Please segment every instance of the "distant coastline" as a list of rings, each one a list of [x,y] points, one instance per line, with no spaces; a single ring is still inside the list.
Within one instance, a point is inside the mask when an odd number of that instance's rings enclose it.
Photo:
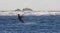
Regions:
[[[60,12],[58,11],[0,11],[0,16],[3,15],[3,16],[6,15],[7,17],[7,15],[11,16],[19,14],[22,15],[37,15],[35,16],[44,15],[60,15]]]

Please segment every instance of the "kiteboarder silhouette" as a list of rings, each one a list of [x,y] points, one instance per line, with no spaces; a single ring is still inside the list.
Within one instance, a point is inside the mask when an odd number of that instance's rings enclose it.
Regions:
[[[24,22],[22,18],[24,17],[18,14],[18,18],[20,22],[21,21],[23,24]]]

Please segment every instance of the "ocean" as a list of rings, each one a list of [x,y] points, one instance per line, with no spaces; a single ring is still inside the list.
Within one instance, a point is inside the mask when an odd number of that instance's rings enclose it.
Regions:
[[[0,33],[60,33],[60,15],[43,15],[39,16],[31,15],[26,15],[28,16],[23,16],[23,19],[24,23],[21,23],[21,21],[19,21],[17,16],[0,16]]]

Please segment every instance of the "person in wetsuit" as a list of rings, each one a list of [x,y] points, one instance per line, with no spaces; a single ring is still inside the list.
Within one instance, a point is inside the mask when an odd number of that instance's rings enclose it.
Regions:
[[[20,22],[24,23],[23,18],[22,20],[23,16],[20,16],[18,13],[18,17],[19,21],[22,21]]]

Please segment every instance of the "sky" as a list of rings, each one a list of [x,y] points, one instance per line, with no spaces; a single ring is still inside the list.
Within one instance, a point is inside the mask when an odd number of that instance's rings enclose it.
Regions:
[[[0,0],[0,10],[10,10],[19,8],[20,9],[26,8],[30,8],[34,10],[60,10],[60,0]]]

